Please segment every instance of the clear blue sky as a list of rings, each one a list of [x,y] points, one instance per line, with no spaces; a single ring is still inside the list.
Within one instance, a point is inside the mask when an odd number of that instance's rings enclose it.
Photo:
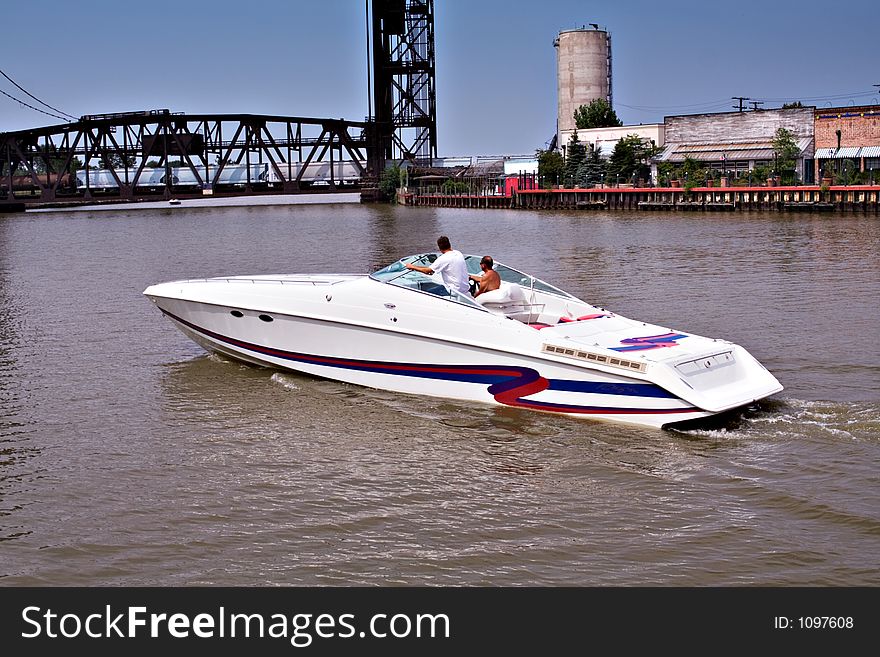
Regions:
[[[661,122],[665,115],[728,110],[735,95],[765,101],[765,109],[792,99],[820,107],[880,103],[880,54],[880,0],[850,0],[834,3],[811,0],[735,1],[632,0],[598,1],[435,0],[439,155],[529,154],[552,138],[556,122],[555,52],[552,43],[559,31],[597,22],[612,33],[614,107],[625,124]],[[35,97],[71,115],[164,108],[179,112],[256,113],[361,120],[367,113],[367,80],[364,0],[178,0],[65,2],[58,0],[4,2],[0,68]],[[0,131],[59,123],[0,95]],[[2,77],[0,90],[44,109]]]

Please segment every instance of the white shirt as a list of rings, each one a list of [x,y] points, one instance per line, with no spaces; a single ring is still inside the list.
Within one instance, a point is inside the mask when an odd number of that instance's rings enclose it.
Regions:
[[[448,288],[456,290],[463,293],[469,293],[469,275],[463,254],[457,250],[452,249],[440,255],[430,266],[435,274],[440,274],[444,283]]]

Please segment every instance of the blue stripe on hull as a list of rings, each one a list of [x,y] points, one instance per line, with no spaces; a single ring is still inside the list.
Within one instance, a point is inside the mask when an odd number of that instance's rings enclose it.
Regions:
[[[644,383],[585,382],[585,381],[552,379],[550,383],[550,390],[599,394],[676,399],[677,397],[655,384]]]

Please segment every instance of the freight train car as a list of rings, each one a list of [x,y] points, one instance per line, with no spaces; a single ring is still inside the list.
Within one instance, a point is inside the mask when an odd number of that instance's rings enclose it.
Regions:
[[[207,171],[203,165],[196,166],[199,176],[189,167],[174,167],[170,169],[172,187],[180,191],[191,190],[196,191],[205,185],[221,190],[225,188],[242,188],[248,184],[256,188],[277,188],[287,180],[296,181],[305,164],[300,162],[278,163],[281,177],[270,163],[236,164],[226,164],[217,176],[218,166],[210,166]],[[93,192],[109,192],[118,190],[118,182],[111,171],[103,169],[92,169],[76,172],[76,184],[79,189],[89,188]],[[332,182],[339,186],[350,186],[358,184],[361,178],[361,169],[354,161],[337,161],[332,164]],[[299,180],[304,187],[328,186],[331,182],[331,167],[329,162],[311,162]],[[162,167],[144,169],[138,179],[136,189],[143,191],[158,191],[166,186],[166,169]],[[123,180],[124,173],[118,169],[115,173]],[[129,178],[133,179],[134,172],[129,168]]]
[[[68,173],[61,174],[51,173],[36,174],[40,184],[35,182],[31,175],[18,175],[12,176],[11,183],[13,193],[28,193],[32,195],[36,195],[40,193],[42,187],[55,187],[60,191],[66,191],[72,189],[73,185],[73,177]],[[0,176],[0,189],[5,191],[9,189],[10,181],[8,176]]]

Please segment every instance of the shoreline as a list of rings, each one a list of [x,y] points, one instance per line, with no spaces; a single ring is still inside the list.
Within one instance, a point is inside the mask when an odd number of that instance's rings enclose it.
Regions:
[[[336,193],[269,195],[187,198],[180,198],[178,203],[170,204],[168,200],[156,201],[130,202],[110,201],[85,205],[48,204],[37,207],[25,207],[24,213],[55,212],[109,211],[124,209],[165,209],[172,210],[180,208],[213,207],[268,206],[323,204],[360,203],[360,192],[342,192]]]
[[[476,194],[450,195],[404,189],[398,191],[397,202],[402,205],[486,209],[650,210],[743,211],[815,211],[877,214],[880,210],[880,185],[852,186],[810,186],[755,186],[751,187],[729,186],[722,187],[706,186],[695,187],[689,190],[678,187],[616,187],[529,189],[514,190],[511,194],[482,195]]]

